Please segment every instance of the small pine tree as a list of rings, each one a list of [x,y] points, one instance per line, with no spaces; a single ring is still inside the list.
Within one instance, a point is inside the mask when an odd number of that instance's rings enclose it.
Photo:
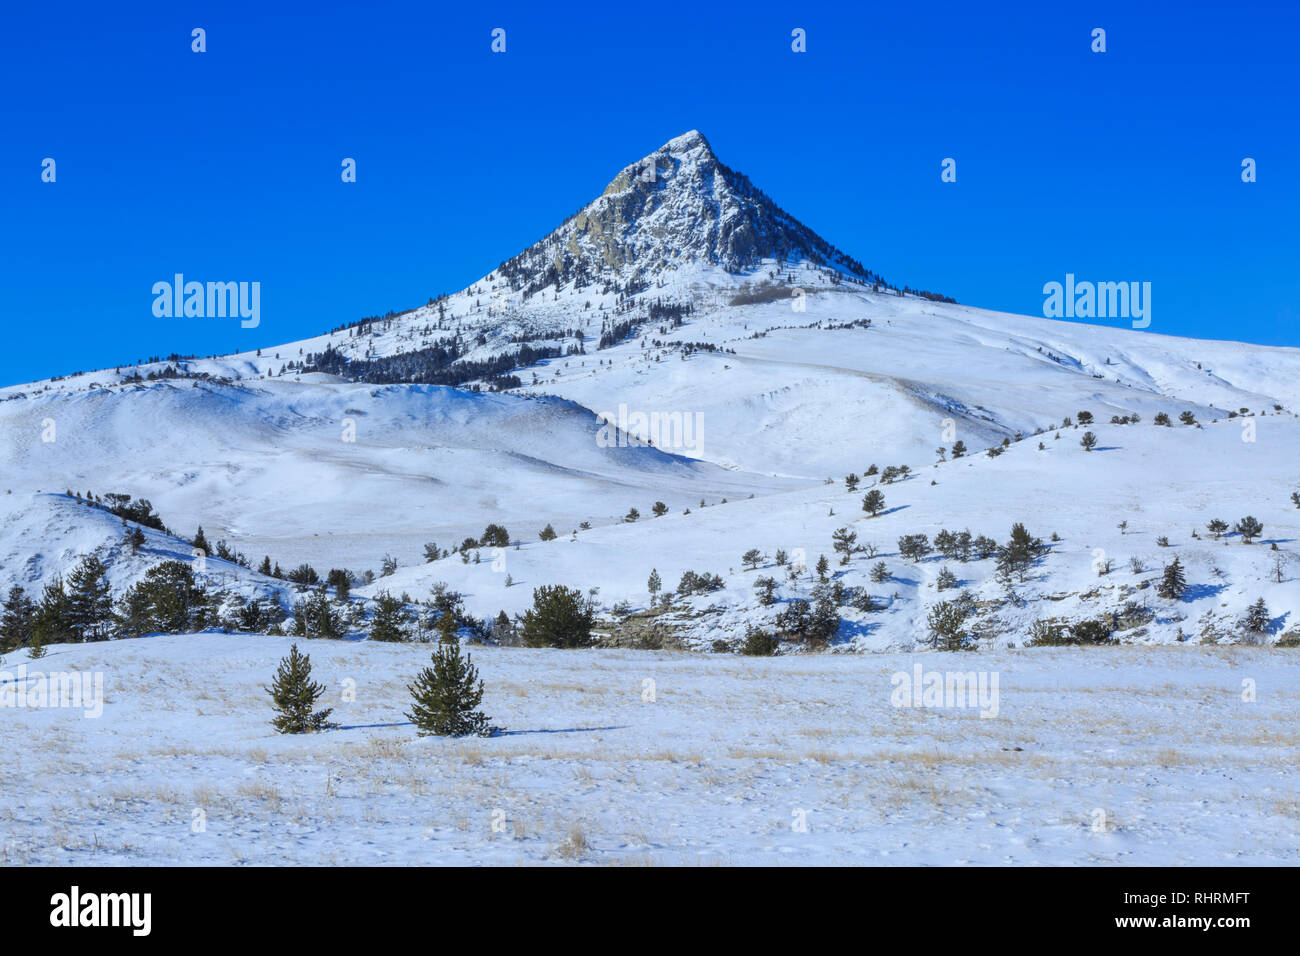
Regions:
[[[1096,447],[1098,440],[1096,434],[1090,431],[1086,431],[1080,440],[1080,445],[1084,448],[1085,452],[1089,452]]]
[[[317,701],[323,694],[325,689],[321,684],[310,680],[311,668],[309,656],[300,654],[295,643],[291,646],[290,655],[282,658],[273,683],[267,690],[271,695],[276,716],[271,722],[279,733],[290,734],[317,732],[329,726],[326,721],[333,709],[313,710]]]
[[[522,633],[525,643],[533,647],[585,647],[595,643],[590,633],[594,623],[595,610],[590,601],[585,599],[579,590],[567,588],[561,585],[544,585],[534,590],[534,605],[525,613],[522,623]],[[678,587],[680,592],[688,593],[686,589]]]
[[[1175,557],[1172,563],[1164,566],[1162,579],[1157,591],[1158,595],[1162,598],[1173,599],[1180,599],[1186,590],[1186,584],[1184,572],[1178,557]]]
[[[880,583],[889,579],[890,575],[886,563],[882,560],[873,565],[870,574],[871,580],[875,583]]]
[[[432,666],[423,668],[408,688],[412,696],[411,710],[406,715],[415,725],[420,736],[488,736],[492,733],[487,717],[476,709],[482,701],[484,686],[473,665],[471,655],[462,655],[459,644],[443,642],[432,654]]]
[[[1248,632],[1255,634],[1266,634],[1271,624],[1271,617],[1264,600],[1261,596],[1254,604],[1250,605],[1242,622],[1243,628]]]
[[[199,526],[192,542],[194,548],[200,550],[205,554],[210,553],[210,548],[201,526]]]
[[[1252,539],[1261,535],[1263,528],[1262,524],[1256,518],[1248,515],[1240,520],[1234,528],[1241,536],[1245,544],[1250,544]]]
[[[872,489],[865,494],[862,503],[862,510],[868,512],[873,518],[885,509],[885,501],[883,493],[878,489]]]
[[[557,534],[552,526],[549,522],[539,534],[540,540],[545,541],[556,540]]]
[[[662,580],[656,569],[652,569],[647,582],[647,587],[653,601],[655,597],[662,588]]]
[[[1227,531],[1229,526],[1225,521],[1216,518],[1207,523],[1207,528],[1212,534],[1214,538],[1218,539],[1223,533]]]
[[[32,641],[35,606],[22,587],[10,587],[0,620],[0,652],[7,652],[28,644]]]
[[[386,591],[380,591],[375,598],[375,610],[370,632],[371,640],[386,642],[399,642],[407,640],[409,636],[407,628],[409,617],[403,602]]]

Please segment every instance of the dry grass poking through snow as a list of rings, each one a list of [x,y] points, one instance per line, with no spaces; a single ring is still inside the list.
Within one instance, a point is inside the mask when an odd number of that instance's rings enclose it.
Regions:
[[[492,739],[420,739],[405,719],[404,684],[427,657],[427,648],[307,641],[317,679],[327,686],[340,729],[304,738],[272,734],[264,685],[289,642],[280,639],[201,635],[52,649],[43,666],[102,668],[110,702],[98,721],[71,711],[4,711],[0,738],[13,770],[0,797],[0,864],[114,863],[313,864],[451,863],[673,865],[788,863],[1298,863],[1300,854],[1300,652],[1191,647],[1011,650],[957,655],[809,656],[766,660],[629,651],[562,652],[481,648],[473,651],[487,685],[485,710],[510,732]],[[990,671],[999,676],[998,716],[983,719],[975,708],[895,708],[890,676],[919,662],[927,670]],[[356,680],[356,702],[340,698],[346,678]],[[1243,700],[1243,681],[1254,681],[1256,701]],[[647,678],[654,681],[654,701],[642,699]]]

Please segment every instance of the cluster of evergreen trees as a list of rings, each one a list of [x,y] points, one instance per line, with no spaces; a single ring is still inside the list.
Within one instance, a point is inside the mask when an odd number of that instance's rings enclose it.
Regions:
[[[191,564],[177,560],[165,561],[149,569],[142,580],[126,589],[114,600],[102,560],[92,555],[84,558],[64,579],[61,575],[46,585],[38,600],[32,600],[21,586],[10,588],[0,620],[0,647],[8,651],[23,646],[38,649],[49,643],[74,643],[105,640],[115,637],[134,637],[153,632],[176,633],[203,629],[216,623],[217,614],[209,595],[195,579]]]

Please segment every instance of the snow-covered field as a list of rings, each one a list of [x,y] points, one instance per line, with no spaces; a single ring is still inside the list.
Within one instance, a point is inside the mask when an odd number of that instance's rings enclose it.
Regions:
[[[429,659],[427,646],[303,641],[340,728],[316,736],[277,736],[264,686],[290,642],[282,638],[201,634],[52,648],[42,661],[11,654],[3,669],[102,672],[106,704],[97,720],[72,709],[0,710],[0,739],[9,769],[0,797],[0,860],[7,864],[790,864],[1293,864],[1300,861],[1300,651],[1241,648],[1093,648],[755,659],[660,652],[470,649],[488,688],[483,708],[507,733],[488,739],[419,738],[405,718],[407,681]],[[997,675],[996,717],[985,707],[895,707],[893,674],[922,670]]]

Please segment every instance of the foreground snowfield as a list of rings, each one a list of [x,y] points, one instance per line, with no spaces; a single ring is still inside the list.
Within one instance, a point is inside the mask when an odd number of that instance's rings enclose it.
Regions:
[[[484,710],[509,732],[491,739],[419,739],[404,716],[407,680],[428,660],[428,646],[302,641],[330,698],[340,729],[307,738],[274,735],[265,685],[291,642],[284,638],[200,634],[51,648],[43,661],[10,654],[3,670],[102,671],[107,702],[98,720],[71,709],[0,710],[0,738],[9,768],[0,798],[0,860],[7,864],[824,864],[1292,864],[1300,861],[1300,652],[1242,647],[1133,647],[771,658],[619,651],[547,651],[470,647],[487,685]],[[920,665],[927,671],[984,672],[998,676],[997,717],[981,718],[979,708],[895,708],[891,675]],[[355,681],[355,703],[340,699],[348,680]]]

